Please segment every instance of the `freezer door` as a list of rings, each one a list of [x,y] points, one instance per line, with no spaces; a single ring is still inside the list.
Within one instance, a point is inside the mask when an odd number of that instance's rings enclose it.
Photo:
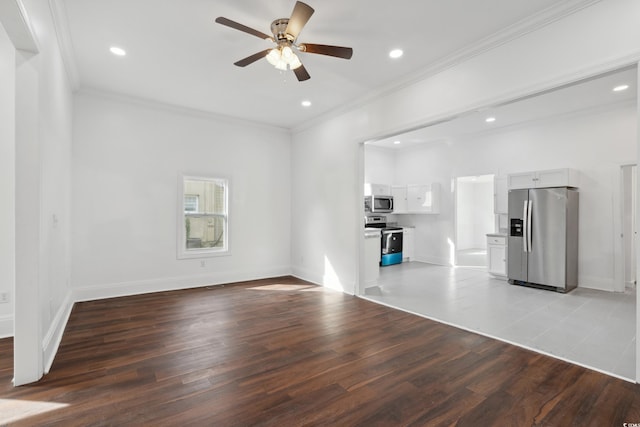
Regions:
[[[525,243],[526,207],[528,203],[528,189],[515,189],[508,192],[508,219],[509,235],[508,240],[507,273],[509,280],[527,281],[527,256]]]
[[[531,215],[531,247],[528,256],[528,282],[561,288],[566,288],[567,268],[567,210],[568,188],[545,188],[529,190],[529,195]]]

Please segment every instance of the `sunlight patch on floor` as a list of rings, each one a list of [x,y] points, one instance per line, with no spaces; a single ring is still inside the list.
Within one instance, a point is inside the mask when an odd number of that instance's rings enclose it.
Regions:
[[[49,402],[34,401],[7,399],[0,399],[0,425],[4,425],[24,420],[32,416],[38,415],[67,407],[68,404]]]

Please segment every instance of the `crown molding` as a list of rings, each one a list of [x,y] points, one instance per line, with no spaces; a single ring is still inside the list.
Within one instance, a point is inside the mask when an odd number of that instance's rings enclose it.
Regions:
[[[80,78],[75,58],[75,52],[69,28],[66,9],[63,0],[49,0],[49,6],[56,36],[67,75],[74,93],[80,89]]]
[[[136,97],[115,92],[89,87],[82,87],[76,93],[76,95],[102,98],[108,100],[130,104],[146,108],[208,120],[217,121],[244,127],[248,126],[259,129],[284,133],[290,136],[290,129],[261,122],[249,120],[227,115],[171,104],[145,98]]]
[[[21,0],[8,0],[4,1],[0,1],[0,23],[5,30],[15,49],[37,54],[40,49],[28,15],[24,6]]]
[[[369,103],[433,76],[479,55],[515,40],[525,35],[535,31],[604,0],[564,0],[523,20],[519,21],[442,58],[429,66],[407,75],[403,79],[381,87],[365,96],[357,98],[353,101],[336,108],[326,113],[319,115],[291,129],[294,134],[308,129],[350,111],[355,110]]]

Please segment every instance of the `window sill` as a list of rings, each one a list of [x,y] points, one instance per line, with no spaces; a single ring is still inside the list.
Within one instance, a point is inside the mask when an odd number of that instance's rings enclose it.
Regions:
[[[195,250],[183,251],[177,254],[177,259],[185,259],[206,258],[230,256],[231,252],[227,249],[214,250],[208,249],[201,250]]]

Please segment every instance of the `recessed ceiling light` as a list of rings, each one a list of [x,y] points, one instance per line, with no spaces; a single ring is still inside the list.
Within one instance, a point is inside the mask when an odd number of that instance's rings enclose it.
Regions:
[[[398,145],[401,144],[401,141],[397,140],[393,142],[394,145]]]
[[[484,120],[488,123],[491,123],[496,121],[496,118],[494,117],[489,117]]]
[[[307,100],[305,100],[301,102],[301,105],[304,107],[310,107],[312,105],[311,101]]]
[[[615,92],[619,92],[627,90],[630,87],[627,85],[618,85],[620,86],[616,86],[613,90]]]
[[[399,57],[403,56],[403,51],[400,49],[395,49],[389,52],[389,56],[394,59],[401,58]]]
[[[118,56],[124,56],[126,55],[126,51],[119,47],[113,46],[111,47],[110,48],[110,52],[115,55]]]

